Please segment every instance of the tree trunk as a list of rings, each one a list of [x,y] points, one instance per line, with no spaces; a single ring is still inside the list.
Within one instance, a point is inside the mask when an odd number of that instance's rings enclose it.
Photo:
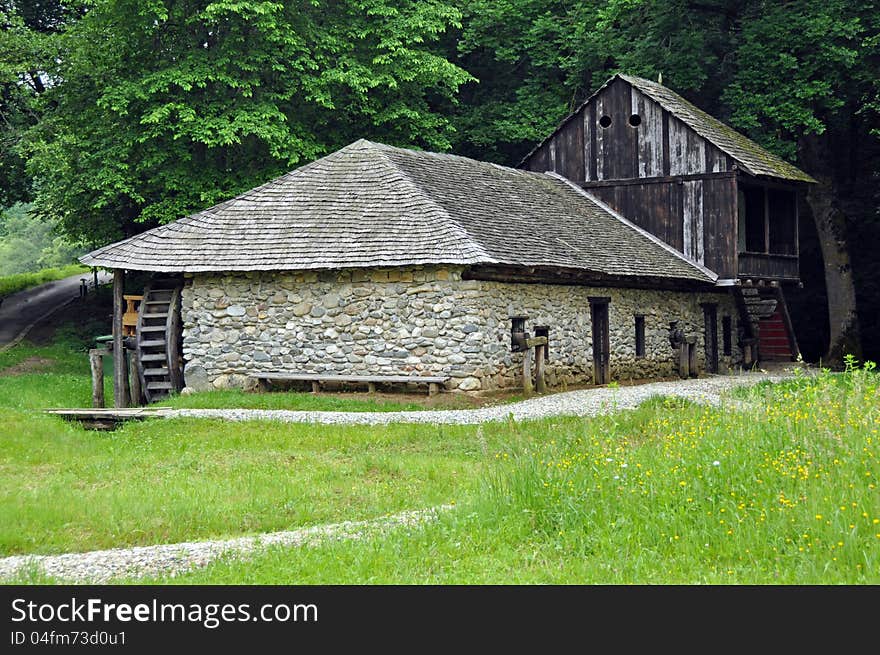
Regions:
[[[860,360],[862,353],[853,275],[846,235],[846,219],[836,194],[828,138],[828,132],[822,135],[806,135],[800,139],[800,155],[805,168],[818,182],[809,189],[806,199],[814,219],[823,259],[825,284],[827,292],[830,335],[824,363],[840,364],[845,354],[851,354]]]

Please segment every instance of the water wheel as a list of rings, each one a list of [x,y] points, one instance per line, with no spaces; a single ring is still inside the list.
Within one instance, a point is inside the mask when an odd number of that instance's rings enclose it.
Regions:
[[[145,288],[143,297],[138,314],[136,333],[137,366],[143,395],[148,403],[164,398],[172,392],[180,391],[182,387],[182,380],[180,297],[181,286],[179,280],[163,280],[157,279]]]

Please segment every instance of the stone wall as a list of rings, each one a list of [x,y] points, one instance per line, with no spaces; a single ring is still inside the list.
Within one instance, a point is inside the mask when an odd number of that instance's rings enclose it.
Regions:
[[[197,274],[187,279],[183,294],[185,380],[191,389],[246,385],[248,373],[263,371],[316,372],[359,374],[440,374],[452,376],[447,388],[472,391],[521,385],[522,354],[510,352],[510,315],[529,315],[525,329],[534,335],[534,325],[550,325],[550,348],[546,379],[551,386],[592,381],[592,343],[589,296],[610,296],[609,316],[612,378],[621,380],[667,376],[675,372],[674,352],[668,341],[669,322],[677,319],[687,335],[697,336],[701,370],[703,366],[703,312],[700,302],[718,302],[718,353],[722,353],[721,316],[734,316],[734,357],[721,359],[721,370],[740,358],[735,342],[736,313],[730,293],[697,293],[558,285],[501,283],[461,279],[462,268],[417,267],[408,269],[356,269],[343,271],[227,274]],[[635,314],[645,315],[646,358],[635,358]]]

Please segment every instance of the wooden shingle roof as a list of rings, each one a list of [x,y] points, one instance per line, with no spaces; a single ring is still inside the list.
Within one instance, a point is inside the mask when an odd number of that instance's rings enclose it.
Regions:
[[[90,266],[166,272],[284,270],[444,264],[455,265],[496,264],[535,267],[562,267],[612,276],[677,279],[712,283],[718,277],[620,216],[575,185],[557,176],[520,170],[452,155],[407,150],[361,140],[219,205],[89,253],[80,260]]]

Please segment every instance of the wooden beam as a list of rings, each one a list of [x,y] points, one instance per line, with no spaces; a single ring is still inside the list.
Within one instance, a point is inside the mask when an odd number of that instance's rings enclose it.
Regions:
[[[545,343],[535,346],[536,363],[535,367],[536,383],[536,391],[539,393],[545,393],[547,389],[545,379],[545,363],[547,346],[545,337]]]
[[[101,348],[99,349],[93,349],[89,350],[89,356],[92,380],[92,408],[105,408],[104,389],[103,355],[108,354],[106,349]]]
[[[531,370],[532,349],[530,348],[524,351],[523,364],[523,389],[525,395],[530,395],[533,391],[533,386]]]
[[[143,399],[140,376],[138,369],[137,362],[138,355],[136,350],[126,350],[126,356],[128,371],[129,385],[131,405],[135,407],[143,405]]]
[[[628,178],[613,180],[594,181],[584,182],[578,185],[585,189],[625,186],[638,186],[650,184],[664,184],[687,181],[704,180],[708,179],[713,180],[736,177],[736,173],[732,171],[728,172],[701,173],[677,175],[668,175],[655,177],[635,178]]]
[[[114,407],[119,408],[127,408],[126,385],[127,370],[124,349],[122,320],[124,309],[123,293],[124,289],[124,269],[114,269],[113,280],[113,325],[112,323],[114,374],[113,378],[114,394]]]

